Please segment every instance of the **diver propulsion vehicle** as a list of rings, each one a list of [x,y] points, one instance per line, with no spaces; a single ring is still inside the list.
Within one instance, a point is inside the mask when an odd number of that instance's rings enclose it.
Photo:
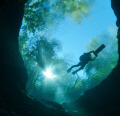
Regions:
[[[92,60],[96,58],[98,55],[98,53],[102,51],[105,47],[105,45],[103,43],[101,46],[94,51],[93,50],[90,54],[90,56]]]

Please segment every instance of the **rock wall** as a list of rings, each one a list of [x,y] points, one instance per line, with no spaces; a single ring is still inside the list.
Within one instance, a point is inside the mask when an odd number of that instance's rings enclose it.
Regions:
[[[38,101],[31,97],[26,94],[25,88],[28,77],[27,76],[27,72],[24,66],[24,63],[20,54],[18,44],[18,38],[19,32],[21,25],[24,12],[24,5],[27,0],[1,0],[0,3],[0,116],[40,116],[38,115],[47,116],[66,116],[68,115],[62,107],[62,106],[54,102]],[[77,111],[79,112],[70,112],[69,115],[79,116],[83,114],[83,116],[120,116],[120,82],[120,59],[117,66],[116,66],[108,77],[108,78],[104,80],[101,84],[90,90],[85,92],[85,94],[77,100],[73,102],[67,103],[63,103],[64,108],[70,111],[70,110]],[[118,27],[118,36],[117,34],[119,48],[118,49],[119,55],[120,53],[120,14],[119,16],[120,8],[120,0],[111,0],[111,5],[117,18],[117,22],[116,23]]]
[[[49,116],[66,116],[67,114],[64,110],[61,105],[58,104],[53,102],[39,101],[38,101],[31,97],[27,95],[25,88],[26,88],[26,84],[28,79],[27,72],[22,59],[20,52],[19,53],[18,38],[19,32],[21,25],[24,12],[24,5],[27,0],[1,0],[0,3],[0,116]]]
[[[117,39],[118,37],[118,52],[120,57],[120,1],[120,0],[111,0],[111,5],[115,15],[116,15],[117,19],[116,24],[118,28]],[[118,65],[120,63],[120,59],[119,57]]]
[[[69,109],[74,110],[81,112],[86,116],[120,116],[120,0],[111,0],[111,6],[117,18],[116,24],[118,27],[117,40],[118,38],[118,51],[119,57],[118,64],[112,71],[108,77],[104,80],[97,86],[92,89],[85,92],[84,95],[77,100],[72,102],[62,104],[65,109]]]

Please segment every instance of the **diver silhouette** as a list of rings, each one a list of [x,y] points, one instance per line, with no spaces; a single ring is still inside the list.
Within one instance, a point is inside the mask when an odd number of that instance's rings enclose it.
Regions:
[[[87,53],[85,53],[79,57],[80,62],[77,64],[70,67],[67,71],[68,73],[72,71],[71,70],[75,67],[82,66],[80,68],[72,72],[72,74],[76,74],[78,71],[83,69],[89,61],[94,61],[98,55],[99,52],[102,51],[103,48],[105,48],[105,46],[103,43],[99,48],[94,51],[91,51]]]

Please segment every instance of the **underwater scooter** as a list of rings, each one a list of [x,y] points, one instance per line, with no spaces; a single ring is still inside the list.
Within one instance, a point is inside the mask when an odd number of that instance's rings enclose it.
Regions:
[[[105,47],[105,45],[103,43],[101,46],[94,51],[93,50],[90,54],[90,56],[92,60],[96,58],[98,55],[98,53],[102,51]]]

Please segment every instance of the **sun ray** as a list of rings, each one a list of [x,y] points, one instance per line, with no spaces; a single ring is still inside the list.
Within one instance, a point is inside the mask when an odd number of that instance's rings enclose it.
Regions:
[[[55,76],[50,69],[45,69],[47,70],[42,73],[48,78],[54,78]]]

